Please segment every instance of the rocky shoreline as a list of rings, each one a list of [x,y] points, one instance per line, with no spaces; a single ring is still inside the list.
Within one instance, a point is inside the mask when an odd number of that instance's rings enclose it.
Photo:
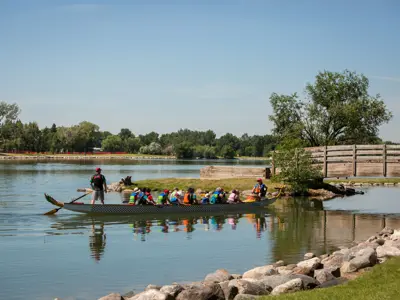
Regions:
[[[203,281],[184,284],[175,283],[163,286],[150,285],[142,292],[135,295],[133,292],[123,295],[113,293],[100,298],[99,300],[191,300],[250,300],[257,299],[262,296],[283,294],[318,288],[325,288],[346,283],[348,281],[354,279],[378,264],[384,263],[390,257],[400,256],[400,230],[394,230],[390,228],[384,228],[381,232],[350,248],[343,248],[331,254],[327,254],[316,257],[313,253],[305,253],[304,260],[294,264],[287,265],[282,260],[273,264],[254,268],[242,274],[231,274],[226,270],[220,269],[210,274],[206,275]]]

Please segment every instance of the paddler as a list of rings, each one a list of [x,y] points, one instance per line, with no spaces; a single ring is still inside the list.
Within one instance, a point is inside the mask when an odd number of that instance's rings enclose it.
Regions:
[[[267,192],[267,186],[263,183],[262,178],[258,178],[257,181],[256,185],[253,187],[252,192],[252,193],[257,195],[262,198],[263,197],[265,197]]]
[[[171,203],[168,197],[169,195],[169,191],[170,190],[166,189],[161,193],[160,193],[157,199],[157,205],[162,205],[171,204]]]
[[[90,184],[93,190],[93,194],[91,204],[95,204],[95,200],[96,201],[100,199],[101,202],[104,206],[104,193],[107,193],[107,188],[105,175],[101,174],[102,169],[98,167],[97,169],[96,167],[96,174],[95,174],[91,177]]]
[[[131,205],[135,205],[135,204],[138,199],[138,197],[140,193],[141,192],[139,188],[135,187],[133,191],[130,196],[129,203]]]

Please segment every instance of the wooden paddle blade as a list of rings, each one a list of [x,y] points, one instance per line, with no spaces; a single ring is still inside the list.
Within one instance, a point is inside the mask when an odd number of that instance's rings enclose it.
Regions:
[[[49,211],[43,214],[46,215],[52,215],[58,212],[58,210],[62,209],[60,208],[56,208],[54,209]]]

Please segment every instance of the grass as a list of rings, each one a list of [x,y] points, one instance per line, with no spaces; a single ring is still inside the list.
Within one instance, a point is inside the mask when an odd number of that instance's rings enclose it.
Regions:
[[[348,179],[325,179],[324,182],[329,183],[344,183],[342,182],[349,183],[395,183],[400,183],[400,178],[352,178]]]
[[[220,187],[225,189],[225,191],[229,191],[233,189],[237,189],[241,191],[246,190],[251,190],[256,183],[254,178],[240,178],[218,179],[177,178],[166,178],[162,179],[157,179],[134,181],[135,185],[127,188],[131,189],[137,186],[142,187],[147,187],[153,190],[172,189],[176,187],[186,190],[187,188],[192,187],[196,190],[196,189],[200,189],[203,191],[212,191],[216,189],[214,188]],[[265,180],[264,182],[268,187],[269,192],[275,192],[275,187],[280,187],[282,184],[272,183],[268,180]]]
[[[393,258],[382,264],[375,267],[370,271],[364,273],[357,278],[343,285],[323,289],[319,289],[278,296],[274,298],[282,300],[346,300],[350,299],[355,300],[389,300],[400,299],[400,258]],[[259,298],[263,300],[271,299],[271,296]]]

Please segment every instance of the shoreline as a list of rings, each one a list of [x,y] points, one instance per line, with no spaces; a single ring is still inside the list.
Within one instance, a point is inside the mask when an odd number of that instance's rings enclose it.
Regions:
[[[18,154],[0,153],[0,160],[112,160],[116,159],[133,160],[182,160],[201,161],[210,160],[208,159],[179,159],[174,156],[160,155],[149,155],[127,154],[106,154],[102,155],[90,154],[86,155],[74,154],[61,154],[51,155],[43,154],[35,155],[37,154],[28,155]],[[257,157],[237,157],[228,161],[269,161],[269,158]],[[211,160],[227,160],[229,159],[215,158],[217,159],[209,159]]]
[[[268,299],[269,294],[275,296],[312,290],[314,291],[298,294],[301,299],[308,299],[312,292],[316,296],[331,292],[338,296],[337,299],[342,299],[339,294],[343,293],[344,298],[348,295],[345,290],[354,282],[360,283],[358,289],[366,289],[365,281],[373,281],[373,275],[376,270],[393,264],[393,260],[388,259],[394,257],[400,257],[400,231],[386,227],[375,235],[362,242],[357,244],[350,248],[342,248],[332,253],[316,256],[312,253],[304,253],[304,259],[296,264],[286,265],[284,261],[278,261],[272,264],[253,268],[241,274],[230,274],[226,269],[219,269],[205,276],[204,280],[197,282],[190,282],[185,284],[173,283],[169,285],[159,286],[149,284],[145,290],[137,294],[132,291],[124,295],[114,293],[100,298],[99,300],[121,299],[128,300],[148,300],[152,299],[175,300],[207,299],[226,300],[243,300]],[[394,270],[398,269],[399,258],[395,259]],[[381,287],[381,292],[391,293],[385,287]],[[363,299],[361,295],[358,299]]]

